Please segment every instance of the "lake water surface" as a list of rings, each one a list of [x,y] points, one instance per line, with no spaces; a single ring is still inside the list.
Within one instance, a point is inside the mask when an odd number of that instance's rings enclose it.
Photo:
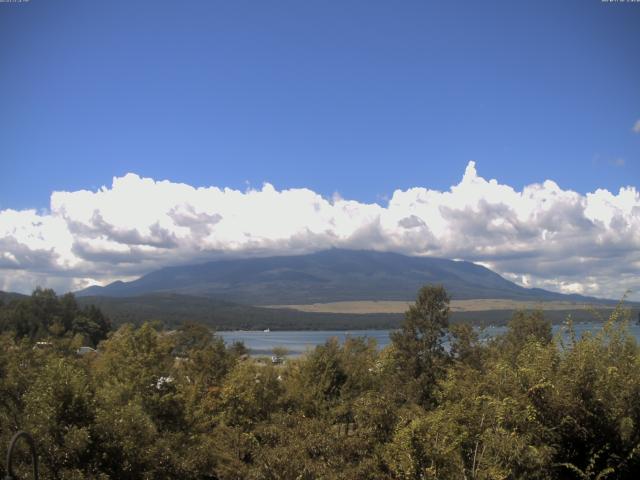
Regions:
[[[216,333],[223,338],[227,344],[237,341],[242,341],[249,350],[252,355],[270,355],[273,347],[283,347],[287,349],[290,355],[295,356],[302,354],[306,351],[326,342],[330,337],[335,337],[342,343],[348,337],[366,337],[375,339],[379,347],[383,348],[390,343],[389,335],[393,330],[355,330],[351,331],[273,331],[269,332],[257,331],[229,331]],[[595,332],[603,328],[601,323],[575,323],[574,327],[578,337],[589,331]],[[489,338],[506,332],[506,327],[495,327],[488,327],[481,331],[481,338]],[[630,331],[640,342],[640,324],[630,323]],[[553,329],[554,334],[563,326],[554,324]]]

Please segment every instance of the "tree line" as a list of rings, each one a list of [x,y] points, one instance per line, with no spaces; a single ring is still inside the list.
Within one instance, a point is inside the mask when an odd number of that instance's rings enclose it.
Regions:
[[[44,478],[57,479],[509,479],[632,479],[640,469],[640,349],[628,329],[629,315],[619,307],[598,332],[577,337],[569,319],[564,335],[552,336],[551,325],[541,312],[517,312],[504,335],[482,342],[474,328],[466,324],[449,325],[449,298],[441,286],[422,287],[388,347],[380,350],[372,339],[354,337],[341,344],[334,338],[303,355],[280,364],[248,356],[242,344],[227,345],[208,328],[190,322],[169,333],[156,324],[126,325],[110,331],[108,320],[98,311],[74,306],[73,298],[39,290],[29,299],[0,306],[0,442],[3,446],[19,428],[31,432],[36,439]],[[77,347],[90,341],[99,352],[78,356]],[[4,464],[0,464],[0,476],[6,475]]]

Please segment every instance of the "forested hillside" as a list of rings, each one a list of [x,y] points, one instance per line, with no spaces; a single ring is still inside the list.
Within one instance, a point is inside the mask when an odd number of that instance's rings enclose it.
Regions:
[[[167,293],[127,297],[80,297],[76,299],[80,305],[95,305],[110,317],[114,325],[126,323],[141,324],[147,321],[158,321],[167,328],[176,328],[186,321],[197,322],[217,330],[262,330],[268,328],[274,330],[337,330],[392,329],[398,328],[404,318],[402,313],[372,313],[360,314],[305,312],[293,309],[256,307],[214,299]],[[498,310],[452,312],[450,318],[452,322],[467,322],[477,325],[503,325],[507,323],[516,310],[512,309]],[[599,317],[606,318],[611,310],[577,307],[570,310],[545,310],[545,317],[554,324],[563,323],[570,314],[576,322],[588,321],[598,321]],[[638,308],[634,307],[633,312],[637,316]]]
[[[107,314],[116,325],[127,323],[139,324],[151,320],[158,321],[168,328],[178,327],[185,321],[197,322],[217,330],[262,330],[266,328],[284,330],[386,329],[398,327],[402,319],[402,314],[370,314],[366,315],[350,314],[310,313],[287,309],[277,309],[256,307],[222,300],[167,293],[165,294],[153,294],[131,297],[79,297],[77,302],[83,305],[95,305]]]
[[[120,327],[98,343],[98,353],[78,356],[75,347],[91,333],[83,330],[88,311],[73,307],[68,296],[57,299],[45,291],[37,294],[33,305],[3,311],[3,332],[0,338],[0,445],[5,445],[16,430],[25,429],[35,436],[45,479],[332,479],[635,479],[640,468],[640,409],[640,348],[626,328],[626,313],[618,308],[598,334],[576,338],[569,323],[567,341],[552,337],[550,324],[539,311],[514,315],[506,334],[483,344],[469,325],[449,325],[449,297],[441,287],[423,287],[388,348],[379,351],[373,342],[351,337],[343,346],[333,339],[302,357],[277,364],[246,356],[242,345],[227,346],[207,328],[187,323],[172,334],[150,324]],[[56,321],[42,320],[38,308],[55,313]],[[48,348],[34,348],[35,340],[47,339]],[[446,335],[451,337],[450,351],[442,346]],[[2,462],[0,476],[7,475]]]
[[[60,338],[75,337],[77,341],[94,346],[106,337],[111,328],[111,321],[94,305],[80,306],[72,293],[68,293],[58,297],[53,290],[37,288],[30,296],[0,292],[0,332],[11,332],[18,338],[27,338],[31,340],[39,340],[51,338]]]

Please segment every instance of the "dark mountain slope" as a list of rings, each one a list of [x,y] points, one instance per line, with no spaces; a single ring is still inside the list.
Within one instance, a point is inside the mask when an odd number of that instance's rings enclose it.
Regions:
[[[473,299],[490,298],[524,300],[594,301],[596,299],[574,295],[565,295],[538,289],[529,289],[518,286],[486,268],[469,262],[423,257],[411,257],[395,253],[333,249],[308,255],[271,257],[216,261],[195,265],[163,268],[131,282],[115,282],[105,287],[93,287],[77,292],[78,296],[129,297],[154,293],[172,293],[218,299],[252,305],[301,304],[359,300],[412,300],[421,286],[431,283],[443,284],[453,299]]]
[[[24,299],[22,298],[27,298],[27,296],[22,294],[17,293],[0,291],[0,303],[4,303],[7,304],[12,301],[15,300]]]

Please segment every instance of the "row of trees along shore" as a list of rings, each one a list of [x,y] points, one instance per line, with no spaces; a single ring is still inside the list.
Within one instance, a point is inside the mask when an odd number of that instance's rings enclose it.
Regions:
[[[79,308],[71,294],[58,297],[50,290],[37,290],[32,296],[0,305],[0,444],[5,445],[16,430],[29,430],[36,440],[42,473],[45,479],[491,479],[636,479],[640,471],[640,349],[628,329],[629,317],[622,308],[615,309],[600,331],[577,338],[569,320],[564,334],[555,336],[541,312],[517,312],[504,335],[482,342],[470,324],[448,325],[449,299],[443,287],[423,287],[388,347],[380,350],[370,338],[349,338],[343,345],[334,339],[280,365],[247,356],[242,344],[228,346],[206,327],[188,323],[170,334],[150,322],[139,327],[125,325],[111,331],[109,321],[96,308]],[[76,352],[81,345],[94,345],[99,352],[80,356]],[[27,460],[18,464],[26,479]],[[1,463],[0,476],[6,476],[5,463]]]

